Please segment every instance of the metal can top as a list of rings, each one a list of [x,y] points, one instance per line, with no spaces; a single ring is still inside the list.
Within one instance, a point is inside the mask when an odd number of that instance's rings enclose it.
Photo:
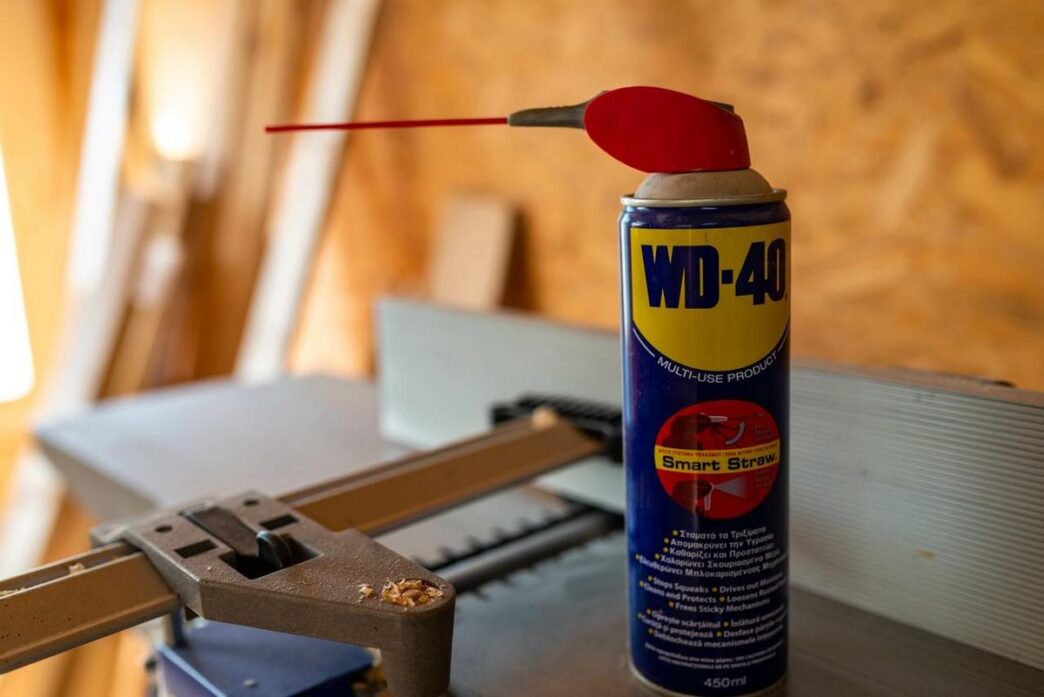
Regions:
[[[786,190],[773,188],[761,174],[752,169],[722,171],[707,171],[673,174],[651,174],[645,179],[634,193],[620,198],[625,206],[637,207],[662,208],[725,206],[760,204],[785,200],[787,194]]]

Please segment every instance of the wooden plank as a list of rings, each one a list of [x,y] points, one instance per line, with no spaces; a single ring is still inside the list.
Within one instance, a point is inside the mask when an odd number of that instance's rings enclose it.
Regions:
[[[274,205],[268,234],[269,244],[260,272],[237,361],[237,376],[243,379],[257,380],[271,377],[284,369],[286,355],[302,297],[339,168],[341,152],[345,138],[344,133],[295,134]],[[332,0],[323,26],[305,106],[299,118],[311,121],[336,121],[350,119],[365,66],[379,5],[378,0]]]
[[[191,169],[183,163],[167,163],[171,168],[171,189],[166,201],[156,205],[148,223],[148,229],[141,243],[141,252],[135,266],[134,284],[126,317],[118,341],[108,363],[109,370],[101,393],[107,396],[129,394],[156,384],[153,372],[164,345],[177,294],[179,281],[186,262],[182,230],[188,206],[188,186]]]
[[[143,48],[139,80],[145,92],[146,117],[149,133],[149,169],[172,167],[167,158],[176,160],[184,169],[184,185],[162,195],[171,209],[181,208],[177,225],[166,231],[179,237],[181,262],[171,273],[167,295],[149,314],[152,338],[140,346],[146,352],[137,359],[139,379],[130,379],[120,391],[157,387],[196,378],[196,356],[210,343],[201,324],[200,309],[209,305],[204,282],[208,242],[219,230],[216,212],[228,180],[236,174],[235,149],[242,130],[241,117],[248,79],[256,4],[239,0],[195,0],[191,2],[157,0],[146,5],[140,42]],[[206,31],[193,29],[202,23]],[[119,370],[122,358],[113,365]]]
[[[515,227],[516,213],[506,201],[498,198],[460,195],[449,197],[443,211],[429,263],[429,296],[433,301],[476,310],[489,310],[498,307],[503,300],[512,250],[515,242]]]
[[[107,272],[101,280],[96,292],[91,316],[96,330],[81,337],[78,361],[85,367],[90,366],[89,373],[83,373],[85,394],[96,396],[102,392],[107,369],[118,346],[126,311],[133,295],[135,273],[138,269],[145,237],[145,229],[151,213],[151,206],[130,191],[125,191],[121,197],[116,219],[112,249],[107,262]]]
[[[227,374],[233,369],[265,245],[265,220],[273,182],[277,181],[277,156],[286,144],[263,133],[265,123],[291,118],[295,87],[300,81],[302,56],[304,52],[306,16],[315,13],[316,3],[289,4],[280,0],[263,0],[251,4],[251,26],[245,29],[244,50],[248,64],[243,70],[243,106],[235,116],[234,133],[229,134],[229,156],[212,226],[207,232],[198,295],[199,333],[207,338],[200,346],[195,371],[197,377]]]

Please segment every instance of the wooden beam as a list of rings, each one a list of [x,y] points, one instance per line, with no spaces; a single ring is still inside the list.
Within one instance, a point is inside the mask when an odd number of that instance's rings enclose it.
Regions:
[[[265,217],[277,170],[277,157],[284,143],[263,133],[265,123],[292,118],[295,94],[305,53],[307,16],[318,12],[316,2],[305,5],[287,3],[283,0],[261,0],[251,3],[251,25],[244,29],[245,66],[240,77],[244,84],[242,106],[230,129],[224,178],[212,226],[207,232],[197,299],[201,335],[206,335],[206,341],[201,343],[194,369],[196,377],[228,374],[233,370],[265,246]]]
[[[282,371],[304,291],[339,168],[345,135],[341,133],[307,133],[294,136],[271,216],[268,247],[261,268],[237,361],[237,377],[249,380],[267,379]],[[332,0],[324,23],[301,119],[312,121],[335,121],[350,119],[365,66],[379,5],[378,0]]]
[[[135,32],[139,0],[106,0],[100,20],[80,164],[67,279],[69,298],[65,315],[65,338],[61,343],[61,354],[52,376],[50,389],[41,408],[43,414],[58,413],[83,406],[96,397],[109,358],[111,326],[96,323],[100,292],[108,272],[117,212],[120,174],[134,61]]]

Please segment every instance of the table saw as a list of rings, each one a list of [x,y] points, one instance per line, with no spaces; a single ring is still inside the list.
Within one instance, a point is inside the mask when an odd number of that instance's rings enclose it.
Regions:
[[[156,643],[157,686],[175,696],[377,694],[386,680],[395,695],[424,695],[448,685],[453,695],[646,695],[627,667],[622,473],[613,451],[612,409],[619,404],[618,337],[521,315],[466,312],[391,298],[379,310],[379,375],[376,385],[321,376],[290,377],[262,385],[211,382],[106,403],[88,413],[40,426],[38,440],[77,498],[105,523],[94,531],[95,550],[0,583],[0,668],[8,669],[123,628],[160,617],[167,633]],[[965,378],[797,361],[793,376],[790,669],[784,695],[1042,695],[1044,684],[1044,395]]]

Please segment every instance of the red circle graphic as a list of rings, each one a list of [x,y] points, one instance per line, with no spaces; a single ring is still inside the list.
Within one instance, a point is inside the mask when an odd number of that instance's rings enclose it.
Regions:
[[[781,452],[779,431],[774,419],[765,409],[753,403],[739,400],[719,400],[695,404],[676,412],[661,427],[657,435],[654,462],[660,482],[673,501],[686,510],[707,518],[722,519],[737,517],[755,509],[769,494],[778,474]]]

